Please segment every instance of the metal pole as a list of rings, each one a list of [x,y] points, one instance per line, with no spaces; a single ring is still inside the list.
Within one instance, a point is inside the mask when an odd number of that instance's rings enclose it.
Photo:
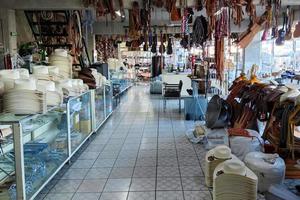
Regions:
[[[17,200],[22,200],[26,199],[25,179],[24,155],[23,144],[22,125],[19,123],[14,123],[12,126],[13,130],[14,142],[15,160],[16,182],[16,188]]]

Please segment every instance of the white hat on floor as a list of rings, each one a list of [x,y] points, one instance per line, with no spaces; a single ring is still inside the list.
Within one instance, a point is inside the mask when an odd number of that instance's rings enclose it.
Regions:
[[[238,160],[228,160],[223,163],[223,170],[225,174],[234,174],[244,176],[246,175],[246,167],[244,163]]]
[[[213,186],[213,176],[215,168],[221,163],[229,159],[237,159],[236,156],[232,155],[231,153],[231,149],[225,145],[220,145],[212,149],[206,153],[205,160],[205,170],[204,170],[206,186],[211,187]]]
[[[216,200],[255,200],[257,197],[257,191],[258,179],[256,175],[248,168],[247,168],[243,162],[237,159],[231,159],[233,160],[228,160],[222,163],[217,166],[214,172],[213,189],[213,199]]]
[[[230,159],[231,157],[231,150],[228,146],[224,145],[220,145],[216,147],[213,150],[213,154],[215,158],[222,159]]]

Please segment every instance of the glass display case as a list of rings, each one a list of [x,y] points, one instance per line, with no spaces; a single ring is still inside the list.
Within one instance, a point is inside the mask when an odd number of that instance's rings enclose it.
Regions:
[[[76,149],[80,147],[83,141],[84,141],[89,137],[92,132],[92,127],[91,96],[91,92],[89,91],[77,97],[75,97],[69,100],[67,105],[68,109],[68,114],[70,122],[71,147],[71,152],[73,153]]]
[[[113,111],[112,98],[112,88],[109,84],[104,87],[89,91],[77,97],[70,98],[66,103],[60,106],[52,108],[43,114],[27,115],[0,114],[0,200],[14,200],[19,199],[30,200],[34,199],[37,195],[57,173],[71,158],[90,136],[97,131]]]
[[[113,95],[112,86],[108,85],[105,85],[105,117],[107,118],[112,113],[113,109]]]
[[[98,129],[102,124],[105,120],[106,116],[105,115],[105,96],[104,87],[101,87],[94,90],[93,91],[94,94],[91,96],[94,96],[94,101],[95,109],[91,110],[96,113],[94,113],[95,119],[92,121],[96,122],[93,124],[93,128],[96,129]]]
[[[16,186],[15,166],[14,145],[14,139],[13,128],[12,124],[7,121],[6,122],[8,123],[1,123],[0,128],[1,132],[0,141],[0,199],[7,200],[11,199],[11,195],[14,195]],[[1,116],[2,120],[5,116]]]
[[[23,146],[24,168],[26,197],[29,199],[36,193],[49,178],[58,171],[68,159],[68,132],[66,107],[62,106],[53,109],[45,114],[32,116],[24,119],[20,121],[23,135]]]
[[[68,160],[68,131],[66,106],[53,108],[53,109],[44,114],[38,115],[22,116],[18,116],[10,114],[1,114],[0,121],[1,126],[8,129],[4,132],[8,133],[11,129],[11,134],[3,138],[5,139],[1,142],[0,175],[1,179],[0,186],[2,192],[0,194],[1,200],[29,199],[33,199],[44,186]]]

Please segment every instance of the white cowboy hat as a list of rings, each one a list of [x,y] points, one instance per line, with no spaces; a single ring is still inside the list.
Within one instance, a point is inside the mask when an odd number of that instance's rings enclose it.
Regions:
[[[38,80],[37,83],[37,88],[39,91],[43,91],[44,92],[49,91],[53,92],[56,91],[55,83],[52,81],[42,80]]]
[[[218,159],[230,159],[231,157],[231,150],[228,146],[224,145],[220,145],[216,147],[213,150],[213,156]]]
[[[12,80],[20,79],[20,72],[17,70],[0,70],[0,78],[3,79],[14,79]]]
[[[246,175],[246,167],[244,163],[238,160],[228,160],[223,163],[223,170],[225,174],[234,174],[244,176]]]
[[[37,88],[36,80],[32,78],[28,79],[23,79],[15,80],[14,83],[14,90],[36,90]]]
[[[59,68],[56,66],[47,66],[50,74],[59,74]]]
[[[43,65],[37,65],[32,67],[33,73],[34,75],[38,75],[42,74],[44,75],[48,75],[49,73],[48,67]]]

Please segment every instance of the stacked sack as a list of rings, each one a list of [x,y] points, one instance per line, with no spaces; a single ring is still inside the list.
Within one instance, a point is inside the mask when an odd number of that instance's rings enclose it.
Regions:
[[[257,175],[258,179],[258,191],[262,193],[267,192],[271,185],[276,185],[274,184],[282,185],[285,177],[285,171],[286,169],[284,159],[280,158],[278,154],[267,154],[260,152],[251,152],[246,155],[246,156],[244,160],[245,163],[247,167],[248,167]]]

